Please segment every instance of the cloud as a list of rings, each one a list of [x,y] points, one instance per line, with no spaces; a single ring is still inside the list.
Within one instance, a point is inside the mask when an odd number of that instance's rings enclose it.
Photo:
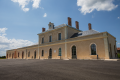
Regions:
[[[120,17],[117,18],[120,19]]]
[[[28,40],[18,39],[9,39],[4,35],[6,35],[5,31],[6,33],[7,28],[0,28],[0,56],[6,55],[6,50],[19,48],[22,47],[33,45],[34,43]]]
[[[118,45],[120,44],[119,42]]]
[[[100,11],[105,10],[106,11],[110,11],[118,7],[118,5],[114,5],[113,2],[115,0],[77,0],[77,6],[78,6],[82,7],[77,10],[81,11],[81,14],[82,12],[85,16],[87,14],[85,13],[90,13],[95,10]]]
[[[39,8],[43,9],[45,8],[41,7]]]
[[[20,7],[21,5],[22,10],[25,12],[29,11],[29,8],[25,8],[26,4],[27,6],[30,0],[12,0],[11,1],[20,3],[19,4]]]
[[[39,8],[39,3],[40,5],[41,0],[32,0],[33,2],[32,7],[35,8]]]
[[[46,12],[43,17],[47,17],[47,16]]]
[[[29,11],[29,8],[25,8],[25,6],[29,4],[30,1],[32,1],[33,2],[32,7],[37,9],[38,7],[39,9],[39,5],[41,1],[41,0],[11,0],[11,1],[19,3],[19,6],[21,6],[21,9],[25,12]]]

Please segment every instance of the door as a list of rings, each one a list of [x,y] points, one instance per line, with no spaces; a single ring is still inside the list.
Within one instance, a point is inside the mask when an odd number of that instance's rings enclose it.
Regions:
[[[34,59],[36,59],[36,50],[34,53]]]
[[[52,49],[50,47],[49,53],[49,57],[51,60],[52,56]]]
[[[24,57],[24,52],[22,52],[22,60]]]
[[[72,49],[72,59],[77,59],[76,50],[76,46],[73,46]]]

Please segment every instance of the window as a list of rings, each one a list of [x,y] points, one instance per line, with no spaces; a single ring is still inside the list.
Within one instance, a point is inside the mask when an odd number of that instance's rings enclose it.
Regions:
[[[44,43],[44,38],[42,38],[42,43]]]
[[[36,50],[34,53],[34,59],[36,59]]]
[[[22,51],[22,60],[24,57],[24,51]]]
[[[11,54],[10,52],[9,57],[11,57],[10,54]]]
[[[61,33],[59,33],[58,36],[58,40],[61,40]]]
[[[28,53],[28,57],[30,57],[30,50]]]
[[[61,48],[59,48],[59,52],[58,56],[61,56]]]
[[[51,25],[50,26],[51,28]]]
[[[19,58],[19,54],[18,52],[18,56]]]
[[[42,56],[44,56],[44,50],[42,50]]]
[[[96,55],[96,46],[97,45],[93,44],[91,46],[91,55]]]
[[[49,42],[52,42],[52,36],[49,36]]]

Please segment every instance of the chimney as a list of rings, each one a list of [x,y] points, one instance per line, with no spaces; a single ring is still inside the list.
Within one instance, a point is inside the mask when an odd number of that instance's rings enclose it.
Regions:
[[[88,24],[89,30],[91,30],[92,29],[91,24],[91,23]]]
[[[79,22],[77,21],[75,21],[76,25],[76,29],[79,29]]]
[[[45,28],[42,28],[42,32],[46,31],[45,30]]]
[[[72,26],[71,22],[71,18],[69,16],[68,18],[68,25]]]

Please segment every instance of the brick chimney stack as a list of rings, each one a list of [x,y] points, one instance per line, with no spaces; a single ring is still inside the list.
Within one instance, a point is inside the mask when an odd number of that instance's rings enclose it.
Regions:
[[[91,24],[91,23],[88,24],[89,30],[91,30],[92,29]]]
[[[42,32],[46,31],[45,30],[45,28],[42,28]]]
[[[79,22],[77,21],[75,21],[76,25],[76,29],[79,29]]]
[[[71,19],[72,18],[68,17],[68,25],[71,26],[72,26]]]

